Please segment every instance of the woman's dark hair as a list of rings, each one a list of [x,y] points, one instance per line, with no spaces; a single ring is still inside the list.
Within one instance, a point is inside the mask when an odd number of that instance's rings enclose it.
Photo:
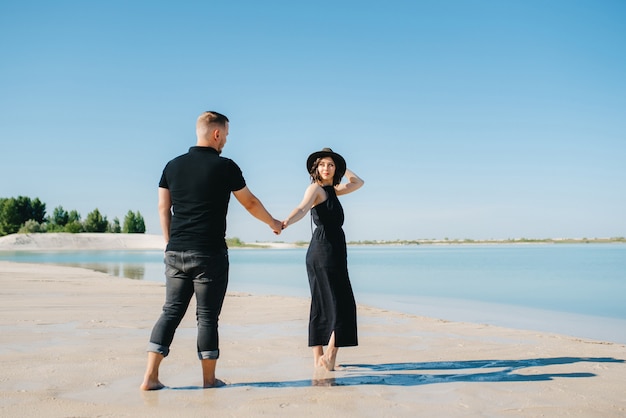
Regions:
[[[311,177],[311,183],[321,182],[321,177],[317,169],[322,158],[330,158],[333,162],[335,166],[335,173],[333,177],[333,186],[340,184],[342,177],[341,173],[338,172],[336,163],[334,159],[330,156],[322,157],[316,159],[310,169],[309,173]]]

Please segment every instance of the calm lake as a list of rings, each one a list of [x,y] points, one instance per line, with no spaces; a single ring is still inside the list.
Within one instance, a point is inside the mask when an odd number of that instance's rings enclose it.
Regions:
[[[358,303],[407,313],[457,321],[474,322],[559,333],[626,344],[626,244],[613,244],[555,244],[350,246],[348,251],[350,276]],[[304,263],[306,248],[292,249],[231,249],[230,254],[231,269],[229,291],[309,297],[308,283]],[[0,252],[0,260],[84,267],[131,279],[164,282],[161,251],[84,251],[80,252]]]

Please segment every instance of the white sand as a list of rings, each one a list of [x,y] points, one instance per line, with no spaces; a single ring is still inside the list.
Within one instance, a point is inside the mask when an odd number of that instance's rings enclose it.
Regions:
[[[82,233],[77,234],[65,233],[35,233],[33,234],[16,234],[0,237],[0,251],[19,251],[52,250],[56,251],[67,250],[156,250],[166,248],[162,235],[142,234]]]
[[[360,346],[340,350],[338,362],[346,366],[339,371],[314,373],[310,350],[306,345],[308,303],[305,299],[237,294],[227,296],[220,324],[222,356],[218,365],[218,376],[230,384],[220,389],[200,389],[200,368],[195,351],[195,322],[193,305],[179,328],[171,352],[161,367],[161,379],[169,388],[154,392],[139,391],[145,365],[145,346],[164,299],[162,284],[124,279],[77,268],[0,262],[0,417],[238,416],[317,416],[412,417],[417,416],[622,417],[626,415],[626,346],[555,335],[465,323],[454,323],[359,306]]]

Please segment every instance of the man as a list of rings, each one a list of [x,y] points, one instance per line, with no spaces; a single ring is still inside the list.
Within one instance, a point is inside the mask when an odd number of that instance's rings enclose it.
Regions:
[[[227,210],[231,192],[250,214],[270,226],[276,234],[280,234],[282,227],[281,222],[273,218],[247,187],[241,171],[234,161],[220,156],[229,132],[229,121],[227,117],[216,112],[210,111],[199,115],[196,125],[197,144],[186,153],[170,161],[163,171],[158,190],[160,223],[167,246],[165,254],[166,298],[162,314],[153,328],[148,347],[147,369],[140,389],[145,390],[156,390],[164,387],[158,376],[160,363],[167,355],[176,330],[186,311],[192,295],[196,293],[198,334],[197,339],[198,356],[201,361],[204,387],[214,387],[224,384],[215,378],[216,363],[219,356],[218,319],[227,289],[229,265],[228,254],[225,239]]]

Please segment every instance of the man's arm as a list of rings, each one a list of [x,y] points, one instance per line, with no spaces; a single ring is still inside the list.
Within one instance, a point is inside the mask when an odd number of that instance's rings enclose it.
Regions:
[[[234,195],[239,202],[251,215],[270,226],[275,234],[280,234],[282,227],[282,223],[279,221],[273,218],[263,205],[259,199],[245,186],[241,189],[233,192]]]
[[[170,229],[172,213],[171,212],[171,205],[172,207],[171,197],[169,189],[159,187],[158,192],[158,209],[161,227],[164,239],[167,244],[170,238]]]

